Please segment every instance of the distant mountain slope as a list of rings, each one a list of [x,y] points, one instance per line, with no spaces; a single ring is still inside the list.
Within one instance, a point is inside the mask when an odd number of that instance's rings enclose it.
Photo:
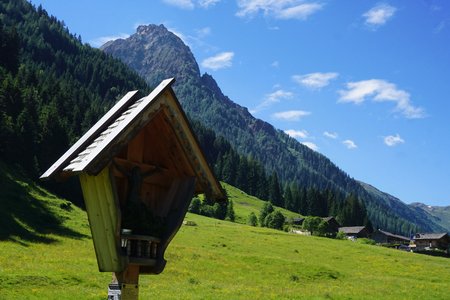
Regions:
[[[430,215],[430,218],[433,218],[434,223],[436,223],[443,227],[445,229],[450,233],[450,206],[431,206],[421,203],[412,203],[409,205],[412,209],[419,210],[420,210]]]
[[[391,210],[391,206],[373,190],[365,188],[359,183],[351,178],[323,155],[308,148],[268,123],[253,117],[246,108],[239,106],[224,95],[211,75],[207,74],[201,75],[198,65],[190,50],[179,37],[169,31],[162,25],[138,26],[137,32],[128,38],[111,41],[101,47],[105,52],[120,59],[138,72],[150,85],[154,85],[164,77],[176,77],[177,81],[174,87],[184,109],[191,118],[200,120],[205,126],[212,129],[219,135],[225,137],[239,154],[249,156],[263,164],[268,172],[276,171],[284,184],[293,182],[300,187],[334,191],[338,193],[355,194],[365,201],[373,226],[398,233],[408,234],[419,226],[421,230],[431,231],[440,226],[433,223],[418,212],[411,211],[405,203],[396,202],[396,210]],[[408,211],[403,215],[402,210]]]
[[[447,230],[438,222],[439,220],[432,215],[421,209],[418,209],[411,205],[407,205],[403,202],[397,198],[387,193],[381,191],[377,189],[369,184],[362,182],[360,183],[368,193],[372,195],[374,200],[376,201],[376,206],[380,207],[380,209],[388,210],[394,217],[394,215],[407,220],[411,220],[415,222],[422,230],[429,230],[433,232],[444,232]],[[410,234],[415,232],[405,232],[406,228],[402,230],[405,234]]]

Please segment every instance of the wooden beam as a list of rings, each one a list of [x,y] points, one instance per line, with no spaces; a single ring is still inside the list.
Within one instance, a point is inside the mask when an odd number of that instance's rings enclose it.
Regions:
[[[127,268],[123,272],[119,272],[113,273],[112,283],[116,283],[120,285],[121,291],[121,300],[139,300],[139,265],[129,264]]]

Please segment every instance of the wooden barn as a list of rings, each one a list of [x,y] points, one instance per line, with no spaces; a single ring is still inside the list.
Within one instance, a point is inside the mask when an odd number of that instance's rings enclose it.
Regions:
[[[351,226],[349,227],[341,227],[340,226],[339,231],[344,233],[345,234],[347,238],[351,239],[362,238],[368,238],[369,236],[369,232],[365,226]]]
[[[438,249],[443,250],[449,252],[450,248],[450,236],[446,233],[417,233],[414,237],[414,243],[416,251],[429,250]]]
[[[327,229],[326,231],[331,234],[335,235],[339,230],[340,226],[341,226],[335,218],[331,216],[322,218],[326,223],[327,225]]]
[[[137,284],[139,274],[158,274],[165,268],[164,252],[181,225],[193,195],[204,192],[210,199],[225,200],[225,194],[207,162],[186,117],[171,87],[175,79],[168,79],[161,82],[148,96],[139,97],[137,91],[129,92],[110,109],[102,118],[41,176],[42,179],[54,178],[62,179],[78,174],[80,180],[92,234],[99,270],[114,272],[118,282]]]
[[[408,245],[410,242],[410,238],[404,236],[398,235],[385,231],[378,229],[372,234],[372,238],[376,243],[383,244],[389,244]]]

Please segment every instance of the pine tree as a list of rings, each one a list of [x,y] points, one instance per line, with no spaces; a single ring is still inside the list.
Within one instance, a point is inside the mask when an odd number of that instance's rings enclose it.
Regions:
[[[270,178],[270,184],[269,182],[270,188],[270,194],[269,198],[271,203],[276,206],[282,207],[284,203],[280,185],[278,178],[277,172],[273,172],[271,177]]]

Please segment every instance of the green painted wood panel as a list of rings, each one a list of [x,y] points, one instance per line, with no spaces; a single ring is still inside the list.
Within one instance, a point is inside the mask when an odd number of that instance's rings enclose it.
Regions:
[[[92,176],[82,172],[79,176],[84,198],[98,264],[100,272],[122,272],[125,266],[123,259],[120,255],[120,247],[117,240],[119,233],[119,211],[116,205],[117,201],[111,180],[111,175],[107,166],[97,176]]]

